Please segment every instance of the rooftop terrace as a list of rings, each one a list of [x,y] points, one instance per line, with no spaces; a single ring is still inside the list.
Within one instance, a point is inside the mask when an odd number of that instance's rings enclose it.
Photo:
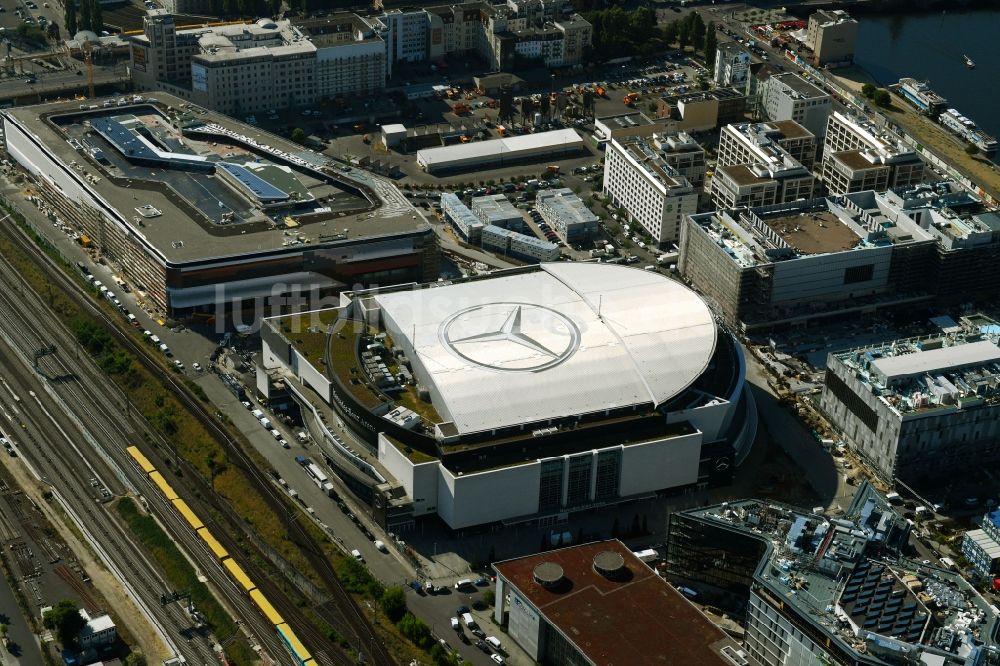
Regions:
[[[277,250],[291,246],[344,242],[422,231],[428,226],[394,186],[278,137],[215,112],[194,107],[166,93],[157,93],[154,99],[132,104],[130,99],[110,108],[94,105],[82,111],[76,101],[8,109],[5,113],[25,131],[33,143],[63,165],[67,171],[120,217],[139,239],[143,239],[169,262],[182,262]],[[128,163],[110,143],[100,144],[111,166],[99,164],[86,152],[67,142],[68,137],[82,136],[86,121],[117,116],[129,120],[130,126],[97,123],[112,132],[109,137],[137,145],[135,119],[141,119],[148,132],[141,145],[143,152],[160,142],[160,155],[173,155],[183,145],[190,158],[224,159],[230,153],[244,162],[251,159],[290,166],[292,174],[318,201],[295,214],[299,226],[293,230],[285,228],[284,218],[272,219],[245,204],[242,210],[227,189],[200,174],[196,184],[186,171]],[[138,224],[134,209],[148,205],[162,212],[162,217]],[[239,224],[227,224],[219,217],[222,210],[233,211]],[[184,135],[170,127],[169,113],[176,117]],[[85,140],[96,145],[103,138],[94,136]],[[19,134],[8,134],[7,141],[23,139]],[[211,155],[223,148],[229,153]]]
[[[833,253],[849,250],[858,246],[862,241],[854,231],[842,223],[836,215],[829,211],[818,211],[804,216],[796,214],[784,216],[764,217],[763,222],[787,243],[801,253],[807,255]]]

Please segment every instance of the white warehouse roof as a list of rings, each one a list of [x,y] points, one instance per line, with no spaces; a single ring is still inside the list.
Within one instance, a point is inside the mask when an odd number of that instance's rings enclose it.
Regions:
[[[438,412],[463,434],[640,404],[663,403],[685,389],[705,370],[715,349],[717,328],[711,312],[699,296],[681,284],[656,273],[622,266],[582,263],[542,263],[540,270],[438,287],[373,295],[379,304],[386,330],[413,362],[417,380],[428,388]]]
[[[475,141],[463,144],[423,149],[417,151],[417,163],[426,168],[443,168],[448,165],[468,162],[487,161],[492,158],[516,158],[518,154],[543,153],[555,149],[567,150],[582,147],[583,141],[576,131],[571,129],[561,129],[551,131],[484,141]]]

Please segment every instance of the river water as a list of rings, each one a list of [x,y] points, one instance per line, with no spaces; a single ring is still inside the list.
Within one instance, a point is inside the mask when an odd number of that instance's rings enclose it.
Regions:
[[[896,82],[901,77],[929,80],[931,88],[948,99],[949,107],[956,108],[992,135],[1000,137],[1000,54],[997,43],[1000,39],[1000,10],[963,12],[925,13],[912,15],[858,16],[860,24],[855,61],[883,85]],[[976,68],[971,70],[964,65],[963,53],[976,62]]]

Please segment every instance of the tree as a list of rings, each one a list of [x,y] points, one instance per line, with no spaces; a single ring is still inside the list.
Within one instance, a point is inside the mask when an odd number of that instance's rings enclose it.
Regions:
[[[483,593],[482,597],[482,601],[488,606],[493,606],[495,602],[495,594],[492,590],[488,590]]]
[[[678,41],[679,47],[683,52],[687,46],[691,44],[691,28],[689,23],[685,21],[680,23],[678,27]]]
[[[714,22],[708,25],[704,48],[704,52],[706,67],[711,68],[713,67],[715,63],[717,44],[717,37]]]
[[[891,106],[891,97],[889,91],[883,88],[879,88],[874,93],[872,98],[875,104],[884,108]]]
[[[973,156],[977,155],[981,151],[975,144],[969,143],[965,146],[965,151],[968,155]]]
[[[65,0],[65,12],[64,16],[67,35],[70,39],[74,36],[78,30],[77,25],[77,17],[75,3],[70,0]]]
[[[268,10],[271,16],[276,16],[280,13],[282,1],[280,0],[267,0],[267,4]]]
[[[873,97],[876,91],[876,86],[870,83],[866,83],[862,86],[861,91],[864,97],[870,99]]]
[[[663,29],[663,38],[665,43],[669,45],[677,42],[679,29],[678,22],[675,20],[666,24]]]
[[[703,48],[706,35],[706,26],[699,12],[693,12],[689,15],[691,23],[691,42],[696,51]]]
[[[80,0],[79,7],[80,12],[79,21],[79,26],[80,30],[92,30],[92,25],[91,2],[88,0]],[[72,0],[67,0],[65,1],[69,2]]]
[[[104,28],[103,23],[102,10],[100,0],[90,0],[92,4],[91,11],[91,16],[92,30],[99,34]]]
[[[306,134],[304,130],[299,127],[295,127],[292,131],[290,136],[291,140],[297,143],[304,145],[306,141]]]
[[[127,657],[124,662],[125,666],[147,666],[147,661],[143,653],[138,651],[132,651]]]
[[[55,631],[60,643],[64,648],[76,646],[80,632],[87,623],[80,614],[79,609],[73,600],[62,600],[43,615],[43,625],[47,628]]]
[[[412,613],[407,612],[396,625],[402,635],[422,649],[429,649],[434,642],[429,628],[424,622],[417,618]]]
[[[379,600],[382,609],[388,619],[394,624],[400,621],[407,612],[407,605],[405,595],[405,591],[400,587],[396,586],[385,589]]]

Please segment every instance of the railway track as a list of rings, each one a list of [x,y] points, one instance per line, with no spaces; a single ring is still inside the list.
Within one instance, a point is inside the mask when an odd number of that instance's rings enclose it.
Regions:
[[[91,407],[77,414],[83,427],[99,434],[101,442],[113,443],[111,451],[91,436],[88,441],[97,458],[106,462],[107,474],[95,474],[105,487],[119,491],[136,489],[136,482],[122,473],[128,466],[123,449],[133,441],[139,441],[139,432],[148,432],[133,411],[125,420],[112,403],[94,398],[107,393],[108,380],[87,362],[68,365],[65,358],[69,349],[75,350],[74,357],[81,353],[72,334],[59,323],[43,330],[23,331],[25,321],[11,322],[21,317],[29,298],[12,299],[11,294],[31,293],[23,281],[4,260],[0,262],[0,277],[9,288],[0,290],[0,325],[14,324],[14,330],[20,329],[25,350],[37,349],[57,338],[67,352],[42,359],[47,367],[54,364],[53,390],[73,402]],[[230,464],[238,466],[254,485],[257,491],[280,516],[289,512],[285,501],[268,477],[198,401],[155,362],[99,308],[95,305],[65,273],[50,264],[47,257],[15,228],[0,224],[8,238],[36,260],[56,287],[77,298],[88,312],[103,323],[116,340],[154,374],[160,375],[189,410],[226,449]],[[314,606],[312,611],[349,640],[354,639],[358,652],[379,666],[393,666],[395,662],[375,633],[367,619],[336,576],[327,558],[298,521],[290,520],[289,536],[302,550],[320,576],[331,598],[330,602]],[[300,620],[295,626],[321,663],[351,663],[344,654],[306,620],[296,605],[281,594],[272,597],[274,605],[291,621]],[[187,478],[201,484],[199,495],[229,519],[235,529],[246,529],[245,523],[234,516],[226,503],[218,499],[197,474],[189,473]],[[282,647],[275,637],[258,632],[258,637],[274,655],[274,647]],[[228,595],[230,603],[238,601],[244,621],[254,625],[244,598],[237,600]],[[52,320],[52,312],[38,312],[36,321]],[[225,578],[220,573],[216,588],[225,590]],[[189,549],[196,549],[200,544],[188,542]],[[113,478],[117,478],[121,488],[114,485]],[[127,401],[122,405],[128,413]]]

